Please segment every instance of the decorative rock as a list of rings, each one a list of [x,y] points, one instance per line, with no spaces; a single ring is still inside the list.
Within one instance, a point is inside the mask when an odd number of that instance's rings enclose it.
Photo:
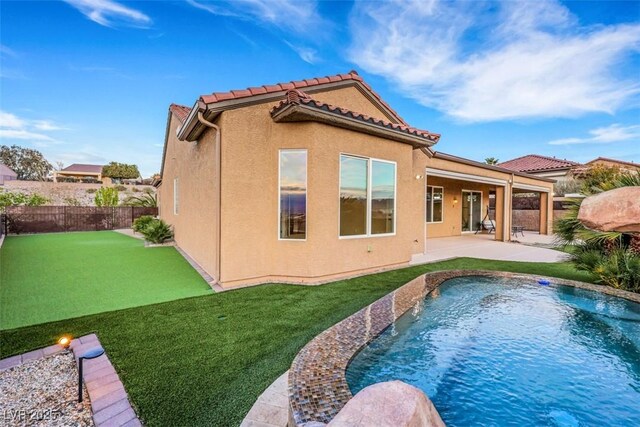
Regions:
[[[433,404],[422,391],[401,381],[392,381],[375,384],[367,387],[353,397],[327,426],[332,427],[339,427],[374,426],[385,427],[441,427],[445,426]]]
[[[586,227],[595,230],[608,232],[612,231],[636,233],[640,233],[640,187],[624,187],[605,192],[585,198],[582,203],[579,211],[578,218]]]

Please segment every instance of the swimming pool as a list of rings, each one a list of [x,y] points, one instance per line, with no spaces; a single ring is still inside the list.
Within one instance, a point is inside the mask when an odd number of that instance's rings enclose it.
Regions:
[[[353,394],[373,383],[398,379],[422,389],[432,400],[446,424],[452,426],[483,425],[560,425],[564,426],[595,425],[621,426],[640,425],[640,304],[607,295],[567,286],[543,286],[525,279],[471,276],[451,279],[444,282],[418,305],[401,316],[379,336],[362,349],[349,363],[345,376]]]

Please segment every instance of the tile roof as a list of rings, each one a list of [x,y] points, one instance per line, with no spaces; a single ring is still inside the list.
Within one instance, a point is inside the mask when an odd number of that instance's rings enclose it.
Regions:
[[[211,94],[201,95],[200,100],[205,103],[208,104],[235,99],[244,98],[264,94],[279,92],[294,89],[299,89],[311,87],[319,85],[343,81],[356,81],[360,83],[371,92],[377,100],[382,105],[397,118],[400,123],[407,125],[407,123],[370,87],[354,69],[348,73],[288,82],[249,88],[241,90],[232,90],[228,92],[216,92]]]
[[[558,159],[554,157],[549,157],[535,154],[531,154],[499,163],[497,166],[511,170],[521,172],[531,172],[547,170],[564,169],[571,168],[582,164],[564,159]]]
[[[169,108],[172,113],[176,115],[180,122],[184,123],[184,122],[188,116],[191,110],[191,108],[186,106],[181,105],[172,103]]]
[[[615,159],[604,157],[598,157],[586,163],[588,165],[594,163],[598,161],[617,163],[624,165],[631,166],[636,168],[640,168],[640,163],[636,163],[632,161],[626,161]]]
[[[0,175],[5,176],[17,176],[17,173],[4,164],[0,163]]]
[[[95,173],[101,173],[103,167],[102,165],[80,164],[73,164],[61,170],[65,172],[74,172]]]
[[[310,107],[357,120],[419,137],[435,142],[439,141],[440,135],[428,131],[410,127],[404,124],[398,124],[376,118],[344,108],[335,106],[315,100],[305,93],[299,90],[294,89],[287,91],[285,99],[271,109],[271,115],[273,116],[286,107],[293,104],[302,104]]]

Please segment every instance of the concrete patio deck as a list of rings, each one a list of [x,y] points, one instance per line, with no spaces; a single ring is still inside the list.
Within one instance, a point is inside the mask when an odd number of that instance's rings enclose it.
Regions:
[[[541,245],[549,246],[553,245],[554,236],[541,235],[537,233],[525,232],[525,236],[511,237],[519,242],[502,242],[494,240],[494,235],[483,234],[473,235],[465,235],[453,237],[433,238],[427,240],[427,253],[422,255],[415,255],[410,262],[411,265],[423,264],[461,257],[465,257],[509,261],[534,262],[559,262],[567,260],[568,255],[562,252],[546,248]]]

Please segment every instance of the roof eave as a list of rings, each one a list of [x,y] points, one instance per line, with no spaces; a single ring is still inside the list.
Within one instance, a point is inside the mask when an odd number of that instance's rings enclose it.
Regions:
[[[284,89],[280,91],[220,101],[206,103],[204,95],[197,101],[183,125],[178,132],[178,138],[181,140],[193,141],[198,139],[202,132],[206,129],[197,119],[197,111],[207,112],[207,120],[215,119],[222,112],[228,110],[241,108],[257,104],[280,101],[290,89]],[[303,88],[305,93],[311,94],[337,88],[355,87],[368,99],[384,112],[385,117],[392,122],[400,124],[405,123],[400,117],[381,102],[376,97],[367,86],[358,80],[344,80],[334,82],[326,83],[310,86]],[[200,110],[195,110],[197,106]]]
[[[422,137],[414,135],[398,130],[388,128],[371,123],[347,117],[320,109],[310,107],[305,105],[297,104],[289,104],[273,112],[272,117],[274,121],[278,123],[311,121],[318,122],[351,130],[411,145],[415,149],[428,148],[437,142]]]
[[[435,152],[433,157],[460,163],[465,164],[499,172],[512,174],[518,176],[529,178],[552,183],[557,181],[553,179],[545,178],[527,173],[521,172],[516,171],[493,165],[491,165],[456,156],[440,152]]]

